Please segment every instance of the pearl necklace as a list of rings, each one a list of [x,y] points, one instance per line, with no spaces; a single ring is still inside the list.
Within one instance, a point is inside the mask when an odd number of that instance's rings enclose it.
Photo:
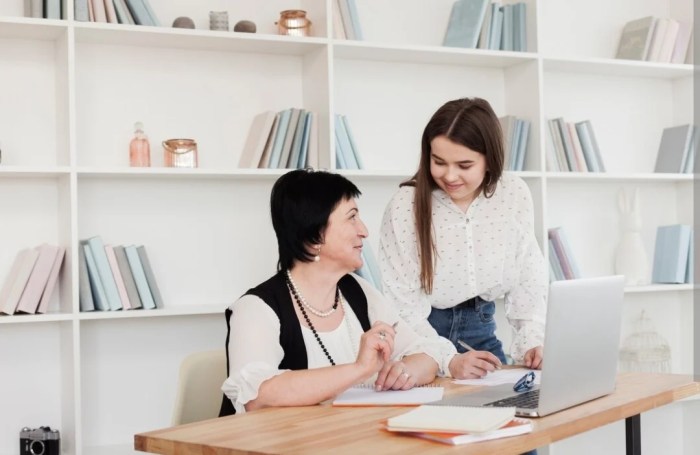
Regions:
[[[339,289],[336,285],[334,305],[327,311],[323,311],[319,310],[307,303],[306,299],[303,297],[291,276],[290,270],[286,270],[286,274],[289,284],[290,290],[298,302],[301,302],[305,308],[306,308],[313,314],[319,317],[324,318],[328,317],[334,313],[337,309],[340,298]]]

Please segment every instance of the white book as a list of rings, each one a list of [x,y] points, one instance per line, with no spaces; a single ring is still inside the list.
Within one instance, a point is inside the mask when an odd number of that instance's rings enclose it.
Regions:
[[[36,313],[40,300],[49,278],[54,263],[59,250],[57,246],[47,244],[43,244],[35,249],[40,253],[28,279],[16,310],[23,313],[32,314]]]
[[[0,292],[0,312],[7,314],[14,314],[28,279],[39,256],[39,251],[32,248],[22,250],[18,253],[11,269]]]
[[[692,23],[684,21],[679,21],[679,28],[676,41],[673,52],[672,51],[671,63],[682,64],[685,62],[692,35]]]
[[[669,23],[669,19],[661,18],[657,20],[648,54],[646,60],[649,61],[654,61],[658,62],[660,58],[661,50],[665,36]]]
[[[240,156],[238,168],[257,168],[259,163],[266,146],[270,141],[272,127],[277,113],[273,111],[265,111],[255,116],[249,130],[247,139]]]
[[[678,36],[680,28],[680,23],[673,19],[668,19],[668,22],[665,34],[661,46],[659,57],[659,62],[670,63]]]

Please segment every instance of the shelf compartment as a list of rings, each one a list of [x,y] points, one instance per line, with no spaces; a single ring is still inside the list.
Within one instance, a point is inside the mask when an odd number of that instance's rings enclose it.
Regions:
[[[547,71],[583,74],[593,74],[622,77],[670,79],[689,78],[693,76],[693,65],[687,64],[677,64],[604,58],[586,58],[576,59],[554,58],[543,58],[543,69]]]
[[[545,175],[548,180],[553,181],[564,182],[568,181],[573,182],[622,182],[646,183],[675,182],[693,182],[694,174],[676,174],[654,173],[625,173],[617,172],[613,173],[571,172],[547,172]]]
[[[196,315],[223,315],[229,304],[221,303],[223,304],[201,304],[183,305],[175,307],[166,307],[161,309],[145,310],[108,311],[80,312],[78,318],[83,321],[117,319],[161,317],[193,316]]]
[[[16,17],[6,17],[0,16],[0,39],[25,39],[30,40],[53,41],[57,40],[65,36],[68,26],[66,21],[34,18]]]

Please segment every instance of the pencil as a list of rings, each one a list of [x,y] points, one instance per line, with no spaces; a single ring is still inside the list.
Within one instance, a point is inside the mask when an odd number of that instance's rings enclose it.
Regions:
[[[465,342],[461,340],[457,340],[457,343],[464,348],[468,350],[474,351],[478,351],[472,347]],[[494,366],[498,369],[500,369],[502,365],[498,364],[494,364]]]

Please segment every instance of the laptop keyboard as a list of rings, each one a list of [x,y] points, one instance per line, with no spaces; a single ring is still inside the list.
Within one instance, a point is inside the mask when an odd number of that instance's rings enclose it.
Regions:
[[[533,409],[538,407],[539,397],[539,389],[526,392],[504,399],[484,404],[484,406],[499,407],[513,407],[529,409]]]

